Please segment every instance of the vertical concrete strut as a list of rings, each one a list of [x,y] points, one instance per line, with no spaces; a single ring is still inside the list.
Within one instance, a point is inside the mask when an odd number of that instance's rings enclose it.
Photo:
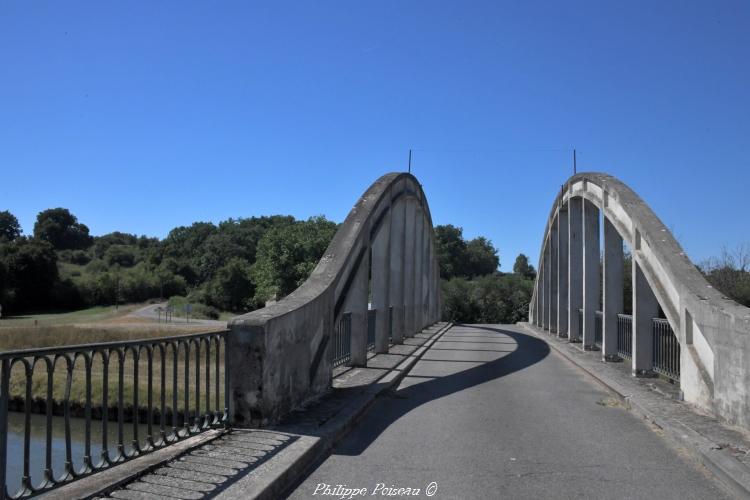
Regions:
[[[557,322],[557,332],[559,337],[567,337],[568,331],[568,225],[568,213],[567,204],[560,207],[558,218],[558,243],[557,247],[558,253],[558,298],[557,311],[558,315]]]
[[[624,313],[623,280],[624,265],[623,239],[608,218],[604,217],[603,288],[603,310],[602,327],[603,331],[602,350],[602,356],[604,360],[614,360],[617,355],[618,315]]]
[[[568,263],[568,337],[570,341],[580,341],[581,333],[579,326],[579,310],[583,304],[583,289],[582,222],[582,199],[578,197],[571,197],[568,202],[569,207],[568,214],[568,239],[569,245],[568,254],[569,258]]]
[[[350,366],[361,367],[366,366],[367,352],[368,309],[369,287],[370,255],[369,247],[365,245],[363,248],[363,255],[347,297],[346,304],[344,311],[351,311],[351,357]]]
[[[653,344],[653,332],[652,319],[659,316],[659,304],[647,280],[644,275],[640,265],[634,255],[632,262],[632,289],[633,293],[632,338],[632,373],[636,376],[649,376],[652,370]]]
[[[391,209],[391,232],[390,251],[391,255],[390,260],[390,304],[393,308],[392,316],[393,326],[393,342],[399,344],[403,342],[404,332],[404,285],[405,277],[404,268],[405,256],[404,247],[406,204],[402,198]]]
[[[391,250],[391,221],[392,217],[390,203],[386,208],[379,227],[372,243],[372,269],[371,273],[372,289],[372,307],[375,311],[375,353],[388,353],[389,339],[389,319],[391,266],[390,262]]]
[[[422,317],[422,290],[423,288],[422,275],[424,261],[423,254],[423,249],[424,243],[423,239],[424,219],[424,214],[421,206],[418,206],[416,211],[415,226],[415,248],[414,255],[415,259],[414,278],[414,297],[413,301],[414,307],[414,321],[412,329],[412,334],[421,331]]]
[[[591,349],[595,343],[595,324],[596,312],[599,308],[600,294],[600,279],[599,208],[589,200],[584,200],[583,205],[583,287],[583,349]]]
[[[405,228],[404,245],[404,320],[404,328],[403,332],[405,337],[413,336],[414,330],[414,325],[415,267],[415,241],[416,203],[413,198],[407,198],[406,203]]]
[[[551,226],[549,242],[550,250],[550,275],[549,314],[550,318],[549,329],[550,333],[557,333],[557,324],[558,314],[557,310],[558,300],[558,226],[558,219],[556,216]]]

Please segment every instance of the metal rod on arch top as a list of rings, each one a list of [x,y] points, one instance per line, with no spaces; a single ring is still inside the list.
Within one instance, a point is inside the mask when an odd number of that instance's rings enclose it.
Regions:
[[[409,150],[408,167],[408,173],[411,173],[412,152],[412,149]]]

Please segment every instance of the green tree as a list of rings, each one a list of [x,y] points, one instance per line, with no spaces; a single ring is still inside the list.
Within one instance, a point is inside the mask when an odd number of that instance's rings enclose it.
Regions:
[[[289,294],[306,280],[322,256],[336,231],[337,225],[321,216],[304,221],[299,221],[293,224],[273,227],[267,231],[258,243],[257,259],[252,268],[253,280],[256,286],[256,298],[260,303],[273,298],[279,299]]]
[[[7,211],[0,211],[0,243],[13,241],[20,237],[22,230],[17,218],[10,212],[6,210]]]
[[[222,267],[218,270],[215,276],[206,289],[205,297],[208,304],[223,310],[238,312],[248,308],[248,304],[255,292],[255,287],[251,278],[251,265],[244,259],[237,257],[233,257]]]
[[[528,263],[528,257],[522,253],[517,256],[513,268],[514,273],[528,279],[534,280],[536,277],[536,271],[534,267]]]
[[[62,208],[46,209],[39,213],[34,228],[34,237],[48,242],[57,250],[72,249],[81,249],[89,247],[93,241],[89,233],[89,229],[86,225],[79,223],[77,217],[72,214],[68,209]]]
[[[482,276],[494,273],[500,266],[499,258],[497,254],[497,250],[487,238],[480,236],[468,242],[465,250],[463,274],[468,277]]]
[[[437,246],[437,255],[439,263],[441,277],[445,279],[449,279],[455,276],[463,275],[464,260],[466,252],[466,244],[462,234],[462,228],[449,225],[439,225],[435,227],[435,234]]]
[[[0,246],[0,257],[4,265],[6,278],[4,287],[6,296],[12,296],[12,307],[16,310],[27,310],[50,306],[53,289],[59,281],[57,266],[57,257],[52,245],[46,242],[37,240],[18,239],[12,243]]]

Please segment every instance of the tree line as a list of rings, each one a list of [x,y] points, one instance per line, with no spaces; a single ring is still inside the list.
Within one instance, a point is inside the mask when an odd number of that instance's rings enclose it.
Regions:
[[[279,215],[226,220],[217,224],[201,222],[175,228],[163,240],[119,232],[92,237],[87,226],[66,208],[53,208],[39,213],[31,235],[25,236],[15,216],[8,211],[0,212],[0,299],[4,315],[38,311],[65,310],[98,305],[145,301],[149,299],[183,296],[198,306],[197,315],[217,318],[219,311],[243,312],[261,307],[266,301],[286,295],[304,281],[317,263],[335,232],[338,225],[321,216],[302,221]]]
[[[199,222],[175,228],[163,239],[118,232],[95,236],[66,208],[53,208],[39,212],[31,235],[25,235],[16,217],[8,211],[0,211],[0,301],[4,315],[146,301],[150,299],[179,297],[194,304],[194,311],[198,316],[217,317],[220,311],[244,312],[260,308],[269,300],[279,299],[290,293],[308,277],[336,232],[338,225],[322,216],[297,221],[293,216],[278,215],[224,220],[219,223]],[[463,322],[507,323],[526,320],[536,272],[523,253],[516,257],[511,273],[501,272],[498,252],[490,240],[481,236],[470,240],[464,239],[462,228],[448,224],[435,226],[435,231],[442,286],[445,319]],[[750,307],[750,246],[744,245],[733,251],[724,249],[720,257],[705,262],[698,267],[711,284],[727,296]],[[631,258],[628,252],[625,257],[625,310],[631,310]]]

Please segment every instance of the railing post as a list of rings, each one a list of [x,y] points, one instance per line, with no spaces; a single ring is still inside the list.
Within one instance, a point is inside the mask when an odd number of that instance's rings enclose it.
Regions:
[[[632,375],[637,376],[651,376],[653,363],[653,332],[652,319],[658,317],[659,311],[659,304],[634,254],[632,262],[633,282],[633,301],[632,336],[633,341],[632,354]],[[636,245],[638,245],[639,236],[636,236]]]
[[[558,255],[558,264],[557,268],[558,274],[558,284],[557,289],[558,293],[557,312],[557,333],[559,337],[567,337],[568,331],[568,313],[567,309],[568,297],[568,212],[567,203],[560,207],[558,214],[558,243],[557,247]]]
[[[618,315],[624,312],[623,291],[623,265],[624,259],[622,238],[614,226],[607,217],[604,217],[604,232],[603,285],[602,354],[603,360],[613,360],[617,358],[618,348]]]
[[[372,289],[372,308],[376,310],[375,327],[375,353],[387,353],[389,346],[389,317],[391,266],[390,260],[391,252],[391,207],[384,207],[386,212],[372,241],[372,261],[371,265]]]
[[[9,400],[10,366],[10,359],[3,359],[0,368],[0,499],[5,500],[7,491],[7,436],[8,418]]]
[[[599,222],[599,208],[591,201],[584,199],[583,204],[583,308],[583,349],[592,349],[595,344],[595,318],[596,312],[599,308],[600,293],[600,261]]]
[[[579,341],[582,332],[579,330],[578,311],[583,305],[582,281],[583,277],[582,246],[582,197],[571,197],[568,202],[569,206],[568,215],[568,241],[569,245],[568,254],[569,258],[568,263],[568,337],[571,342]]]

